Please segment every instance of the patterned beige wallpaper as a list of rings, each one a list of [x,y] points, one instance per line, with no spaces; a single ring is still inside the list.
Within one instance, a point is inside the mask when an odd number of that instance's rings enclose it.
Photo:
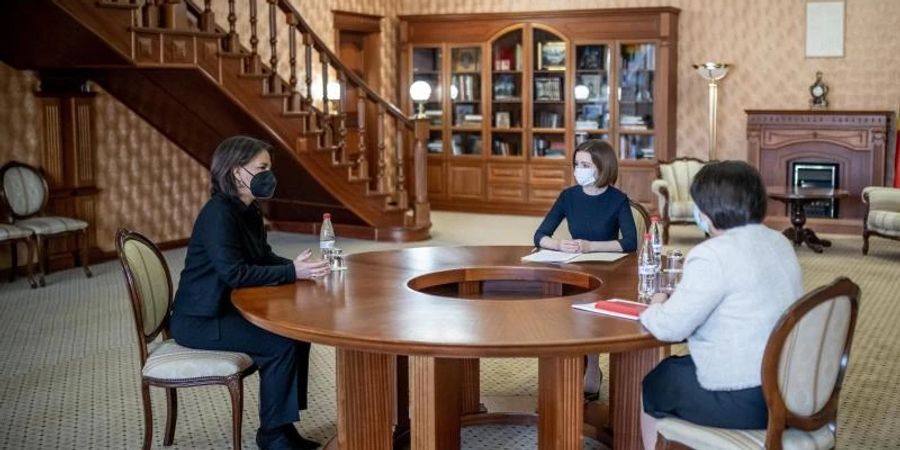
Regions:
[[[897,111],[900,106],[900,46],[900,0],[846,0],[845,58],[806,59],[804,53],[806,0],[508,0],[482,1],[460,0],[402,0],[401,14],[431,14],[668,6],[680,7],[677,130],[678,155],[705,157],[707,141],[707,86],[690,64],[712,60],[734,64],[731,73],[723,80],[719,90],[719,158],[746,158],[745,109],[806,109],[808,105],[808,86],[813,83],[816,70],[824,71],[824,79],[831,89],[828,97],[833,109],[872,109]]]
[[[141,232],[160,243],[189,237],[194,217],[208,195],[207,171],[126,107],[100,89],[95,103],[97,184],[100,189],[97,206],[97,242],[100,249],[106,251],[114,250],[114,236],[117,229],[124,226]],[[0,62],[0,143],[0,164],[10,160],[18,160],[34,165],[40,165],[40,140],[37,103],[33,92],[38,83],[35,75],[27,71],[18,71]],[[5,252],[0,259],[6,260]]]

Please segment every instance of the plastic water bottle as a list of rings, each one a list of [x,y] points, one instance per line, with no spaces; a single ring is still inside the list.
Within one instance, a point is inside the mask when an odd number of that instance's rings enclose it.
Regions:
[[[638,290],[639,301],[648,303],[652,295],[657,292],[657,280],[658,266],[655,260],[650,233],[644,234],[644,242],[638,257],[638,273],[639,277]]]
[[[336,240],[335,235],[331,221],[331,217],[330,213],[325,213],[323,216],[323,221],[320,233],[320,251],[322,252],[323,256],[327,254],[329,250],[333,248]]]
[[[651,242],[655,263],[658,269],[661,268],[661,257],[663,244],[662,241],[662,232],[658,216],[655,215],[651,217],[651,223],[649,231],[651,238]]]

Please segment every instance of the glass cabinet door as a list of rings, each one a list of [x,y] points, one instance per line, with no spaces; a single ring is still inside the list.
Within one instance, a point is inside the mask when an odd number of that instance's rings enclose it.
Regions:
[[[566,70],[568,59],[568,46],[564,38],[544,29],[535,28],[533,32],[534,52],[533,65],[532,102],[533,106],[531,154],[532,158],[566,158],[565,136],[566,116]]]
[[[482,115],[481,92],[482,81],[481,76],[482,52],[481,47],[457,47],[451,49],[451,86],[450,91],[452,122],[451,127],[451,155],[482,155],[482,129],[483,119]]]
[[[426,147],[429,154],[443,154],[443,136],[442,131],[443,127],[442,82],[442,49],[438,47],[415,47],[413,51],[412,72],[412,81],[425,81],[431,86],[432,92],[430,97],[424,105],[424,112],[430,123],[429,136]],[[418,105],[413,105],[413,111],[417,111]]]
[[[655,160],[654,123],[655,72],[656,66],[656,44],[639,43],[637,44],[622,44],[620,48],[618,103],[618,122],[619,130],[618,149],[620,159],[630,159],[635,160],[646,159]]]
[[[575,75],[573,96],[575,105],[575,145],[589,139],[609,139],[610,101],[609,83],[611,66],[610,62],[611,54],[609,46],[605,44],[576,45]]]
[[[491,150],[491,155],[501,157],[521,157],[523,153],[523,65],[524,61],[523,48],[523,29],[518,29],[507,32],[492,42],[491,49]]]

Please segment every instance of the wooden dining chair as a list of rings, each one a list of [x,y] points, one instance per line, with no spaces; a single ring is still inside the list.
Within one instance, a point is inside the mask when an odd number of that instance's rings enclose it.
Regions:
[[[0,244],[9,244],[10,248],[11,261],[9,279],[13,281],[18,267],[17,258],[19,243],[25,243],[27,251],[26,272],[31,288],[36,288],[37,286],[33,277],[32,269],[35,252],[34,233],[30,230],[18,227],[14,225],[4,223],[0,223]]]
[[[794,449],[813,450],[834,449],[836,441],[838,399],[847,366],[859,306],[860,288],[848,279],[842,277],[807,294],[787,310],[772,331],[763,355],[762,372],[762,387],[768,409],[768,427],[762,430],[737,430],[700,426],[677,418],[664,418],[657,421],[658,438],[657,449],[765,449],[769,450]]]
[[[32,231],[35,239],[40,272],[39,277],[39,286],[45,286],[44,276],[47,272],[47,243],[48,239],[74,235],[79,243],[79,259],[87,278],[92,276],[88,261],[88,223],[74,218],[55,216],[45,216],[43,213],[49,198],[49,189],[45,178],[39,170],[21,162],[11,161],[0,168],[0,180],[2,180],[2,194],[14,225]]]
[[[143,444],[143,450],[150,450],[152,435],[152,407],[149,387],[153,386],[165,389],[167,401],[167,417],[163,446],[169,446],[173,444],[177,415],[177,388],[213,385],[225,385],[229,390],[232,406],[233,449],[240,450],[243,401],[243,379],[257,370],[251,358],[244,353],[219,351],[196,350],[180,346],[170,337],[169,320],[173,297],[172,284],[168,265],[157,247],[141,234],[120,228],[116,237],[116,247],[130,297],[136,331],[138,336],[141,373],[141,389],[143,405],[145,430]]]

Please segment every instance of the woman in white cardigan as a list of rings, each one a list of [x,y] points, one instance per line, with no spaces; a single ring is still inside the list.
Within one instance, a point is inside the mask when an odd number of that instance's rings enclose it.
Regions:
[[[761,224],[765,215],[767,199],[764,186],[757,170],[745,162],[725,161],[707,165],[698,172],[690,188],[695,205],[695,222],[712,237],[693,248],[687,256],[682,280],[670,299],[661,294],[654,297],[653,303],[641,316],[641,322],[657,339],[673,342],[687,340],[691,355],[669,357],[661,363],[643,379],[643,407],[642,427],[645,448],[655,448],[656,434],[655,418],[677,417],[702,425],[728,428],[761,429],[767,425],[767,409],[761,387],[761,371],[762,357],[770,332],[785,310],[802,295],[802,275],[793,246],[782,234]]]

